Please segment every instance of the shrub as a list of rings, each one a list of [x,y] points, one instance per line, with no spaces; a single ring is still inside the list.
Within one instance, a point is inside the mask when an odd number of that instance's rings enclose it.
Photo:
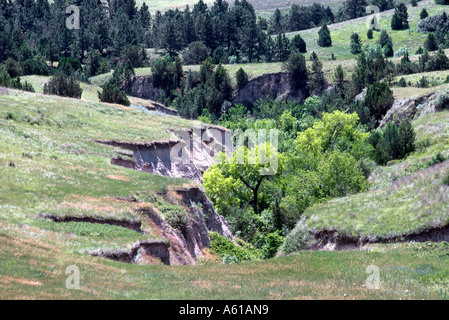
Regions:
[[[4,65],[6,70],[9,74],[11,78],[15,78],[21,75],[22,73],[22,69],[20,63],[10,58],[9,58],[5,61]]]
[[[394,54],[393,47],[392,43],[390,42],[391,43],[387,43],[384,48],[384,53],[385,57],[393,57]]]
[[[68,76],[71,76],[74,72],[78,71],[82,71],[82,66],[80,62],[76,59],[71,57],[65,57],[60,60],[58,64],[57,70],[62,73],[63,73]]]
[[[6,70],[5,68],[0,68],[0,86],[21,90],[32,92],[34,92],[34,87],[33,89],[32,85],[25,81],[25,83],[21,83],[20,78],[12,79],[9,74]]]
[[[403,77],[399,80],[398,85],[401,87],[405,87],[407,86],[407,82],[406,81]]]
[[[109,81],[103,88],[102,93],[98,92],[99,99],[103,102],[114,103],[123,105],[128,106],[130,105],[130,102],[127,96],[113,81]]]
[[[276,232],[268,234],[265,238],[265,243],[262,248],[261,251],[262,258],[265,259],[273,258],[276,254],[279,248],[282,244],[284,240],[285,239],[281,236],[279,231],[276,231]]]
[[[438,43],[436,38],[434,34],[433,33],[429,33],[425,41],[424,46],[429,52],[436,51],[438,48]]]
[[[435,108],[438,110],[449,109],[449,91],[445,91],[447,92],[440,92],[437,96],[435,100]]]
[[[248,77],[247,73],[242,69],[244,68],[240,68],[236,73],[237,87],[239,89],[243,89],[241,88],[245,87],[248,82]]]
[[[446,161],[446,159],[440,152],[432,158],[432,159],[428,161],[427,166],[430,167],[437,165],[437,164],[442,163]]]
[[[183,207],[175,206],[170,206],[170,208],[166,208],[163,213],[164,216],[167,223],[172,227],[180,231],[181,231],[185,230],[188,221],[187,220],[187,216],[186,212],[181,208]]]
[[[51,94],[60,96],[69,97],[80,99],[82,94],[82,90],[79,82],[75,78],[71,76],[67,76],[63,73],[57,72],[50,80],[49,82],[44,85],[44,94]]]
[[[42,59],[38,57],[36,57],[25,60],[22,64],[23,75],[43,75],[45,76],[50,74],[49,69],[46,63]]]
[[[207,46],[201,41],[197,41],[189,44],[188,48],[183,52],[183,58],[184,64],[191,65],[200,64],[208,58],[209,54],[209,50]]]
[[[422,76],[418,82],[417,83],[417,87],[422,88],[428,88],[429,86],[429,82],[426,76]]]
[[[449,171],[448,171],[443,179],[443,183],[444,185],[449,186]]]
[[[226,237],[214,232],[210,232],[210,247],[211,253],[216,254],[221,258],[222,258],[224,263],[236,263],[247,260],[255,260],[260,259],[261,255],[259,250],[252,246],[240,240],[237,240],[238,246],[231,240]]]
[[[399,49],[394,52],[394,57],[396,57],[396,58],[404,56],[409,55],[408,49],[405,47],[400,47]]]
[[[371,29],[369,29],[367,33],[367,38],[369,39],[373,39],[373,30]]]

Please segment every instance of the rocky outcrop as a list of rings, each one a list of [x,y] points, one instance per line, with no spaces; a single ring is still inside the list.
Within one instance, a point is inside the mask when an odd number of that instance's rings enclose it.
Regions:
[[[135,77],[128,83],[124,89],[127,94],[134,97],[156,101],[164,94],[164,90],[161,88],[157,88],[152,86],[152,81],[151,76],[138,76],[140,77]]]
[[[155,141],[148,143],[134,143],[115,141],[103,141],[97,140],[97,142],[113,146],[132,151],[132,155],[128,155],[121,151],[118,151],[119,156],[112,159],[110,163],[123,167],[155,174],[173,177],[186,178],[202,183],[202,173],[215,163],[213,159],[217,151],[225,152],[232,149],[232,141],[231,132],[223,128],[210,126],[201,128],[194,128],[190,130],[172,130],[173,136],[180,140]]]
[[[421,95],[417,95],[409,98],[396,100],[393,105],[388,111],[380,123],[379,127],[382,128],[389,122],[393,121],[396,116],[400,120],[407,118],[411,120],[415,119],[420,116],[430,113],[436,112],[435,105],[433,102],[438,92],[431,92],[426,94]]]
[[[306,99],[305,95],[301,90],[297,91],[292,91],[288,81],[288,74],[283,72],[277,73],[267,74],[253,79],[248,82],[246,86],[239,90],[232,100],[232,104],[242,104],[250,107],[254,105],[255,102],[260,99],[264,99],[268,97],[281,100],[289,100],[301,103]]]

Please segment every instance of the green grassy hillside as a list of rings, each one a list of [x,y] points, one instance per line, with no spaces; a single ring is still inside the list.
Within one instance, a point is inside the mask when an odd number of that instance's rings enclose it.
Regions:
[[[337,59],[354,59],[356,56],[350,53],[349,41],[352,33],[358,33],[361,38],[363,46],[370,44],[375,44],[381,32],[374,32],[374,36],[371,40],[367,38],[366,17],[360,18],[340,23],[329,25],[332,41],[332,47],[325,48],[317,46],[318,32],[319,28],[312,29],[286,34],[290,38],[299,33],[303,38],[307,45],[307,49],[309,53],[315,51],[321,59],[328,59],[333,52]],[[386,11],[380,14],[380,30],[386,30],[393,40],[393,47],[395,51],[401,47],[407,47],[412,55],[414,54],[419,46],[423,46],[426,36],[425,34],[416,32],[417,25],[420,20],[419,15],[423,7],[428,11],[429,15],[441,14],[444,10],[448,10],[447,6],[436,5],[433,0],[426,0],[418,3],[417,7],[408,6],[410,30],[391,30],[391,20],[394,10]]]

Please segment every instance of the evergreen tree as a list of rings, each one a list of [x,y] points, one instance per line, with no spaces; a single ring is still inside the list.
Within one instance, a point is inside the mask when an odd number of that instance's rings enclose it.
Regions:
[[[292,39],[290,43],[292,53],[293,52],[305,53],[307,52],[306,48],[306,44],[302,37],[298,34],[292,38]]]
[[[426,9],[424,8],[423,8],[420,14],[420,18],[421,20],[427,18],[429,15]]]
[[[400,30],[409,28],[407,7],[405,6],[406,5],[402,3],[396,7],[392,18],[391,25],[392,29],[395,30]]]
[[[438,43],[434,34],[433,33],[429,33],[425,41],[424,46],[426,50],[430,52],[435,51],[438,49]]]
[[[319,37],[318,38],[318,45],[322,47],[328,47],[332,46],[332,42],[330,32],[326,24],[324,24],[321,28],[318,33]]]
[[[350,45],[351,50],[350,50],[352,54],[359,54],[361,51],[361,47],[362,43],[360,38],[358,34],[356,33],[351,34]]]
[[[289,58],[283,66],[283,69],[287,71],[288,75],[289,83],[292,90],[301,90],[307,91],[308,74],[306,64],[305,58],[302,54],[298,53],[293,53]]]

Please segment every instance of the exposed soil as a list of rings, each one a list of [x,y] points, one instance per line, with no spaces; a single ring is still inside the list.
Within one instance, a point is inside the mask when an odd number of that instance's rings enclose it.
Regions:
[[[39,217],[52,220],[54,222],[60,223],[75,222],[81,222],[101,224],[106,224],[123,227],[137,232],[143,234],[142,228],[142,223],[139,221],[128,221],[112,219],[107,219],[87,217],[66,216],[62,217],[53,215],[42,215]]]
[[[310,245],[309,249],[314,250],[344,250],[359,249],[368,244],[383,243],[419,242],[442,242],[444,241],[449,242],[449,226],[434,228],[402,236],[379,238],[357,237],[353,237],[342,234],[334,230],[323,230],[312,233],[314,240],[314,244]]]
[[[170,265],[170,257],[169,248],[168,244],[164,241],[160,240],[148,240],[146,241],[137,242],[130,251],[123,250],[117,251],[109,251],[91,252],[91,255],[96,256],[102,257],[113,260],[121,262],[130,263],[137,263],[141,260],[149,261],[148,256],[159,259],[166,265]]]

